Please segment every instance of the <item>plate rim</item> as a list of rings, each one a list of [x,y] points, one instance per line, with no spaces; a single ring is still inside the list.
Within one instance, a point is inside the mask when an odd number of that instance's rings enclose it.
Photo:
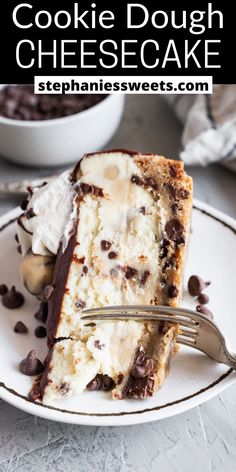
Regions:
[[[46,419],[68,423],[93,426],[116,426],[140,424],[158,420],[173,416],[189,410],[211,399],[230,386],[236,381],[236,374],[232,369],[228,369],[222,375],[205,387],[190,395],[166,404],[159,405],[149,408],[144,406],[142,410],[138,411],[111,413],[86,413],[67,410],[48,405],[44,405],[38,402],[32,402],[28,400],[26,396],[20,394],[5,385],[5,383],[0,381],[0,398],[12,405],[26,412]],[[214,219],[225,226],[236,234],[236,220],[228,215],[206,203],[193,198],[193,208]],[[4,229],[14,222],[19,214],[20,208],[18,207],[11,210],[0,217],[0,231],[4,231]],[[174,411],[171,410],[175,407]]]

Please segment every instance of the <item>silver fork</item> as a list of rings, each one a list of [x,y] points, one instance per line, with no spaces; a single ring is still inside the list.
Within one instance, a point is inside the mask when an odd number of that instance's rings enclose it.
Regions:
[[[83,310],[81,320],[88,322],[121,320],[125,321],[129,320],[133,320],[141,322],[147,321],[158,322],[162,321],[166,322],[179,324],[180,332],[177,336],[176,341],[181,344],[194,348],[201,351],[217,362],[225,364],[236,370],[236,354],[230,352],[226,345],[225,339],[215,322],[210,319],[206,316],[202,314],[188,309],[164,306],[126,305],[120,306],[111,306],[100,308],[87,309]]]

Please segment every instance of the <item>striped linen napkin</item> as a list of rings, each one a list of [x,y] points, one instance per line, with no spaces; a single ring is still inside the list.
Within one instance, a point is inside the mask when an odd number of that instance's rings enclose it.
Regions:
[[[173,108],[177,116],[184,125],[184,129],[182,137],[182,148],[180,152],[181,159],[188,165],[200,165],[205,166],[214,162],[218,162],[236,172],[236,85],[215,85],[213,91],[213,95],[190,95],[186,94],[180,95],[165,95],[164,97]]]

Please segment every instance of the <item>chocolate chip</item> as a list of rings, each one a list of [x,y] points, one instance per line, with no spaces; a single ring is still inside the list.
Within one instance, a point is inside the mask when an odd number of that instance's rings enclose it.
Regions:
[[[136,378],[142,378],[146,376],[146,371],[145,366],[141,366],[133,365],[131,373],[132,376]]]
[[[26,199],[22,199],[20,205],[21,208],[24,212],[27,208],[28,204],[28,200]]]
[[[100,388],[101,383],[100,379],[99,374],[87,384],[86,389],[90,391],[92,391],[99,390]]]
[[[44,323],[46,322],[48,314],[48,303],[45,302],[41,302],[38,310],[34,315],[36,319]]]
[[[169,328],[168,324],[165,322],[160,322],[159,325],[159,333],[164,335],[165,334],[168,332]]]
[[[101,386],[101,390],[106,391],[107,391],[111,390],[114,386],[115,384],[112,378],[107,375],[102,375]]]
[[[198,302],[202,305],[204,305],[208,303],[209,301],[209,296],[206,294],[201,293],[198,297]]]
[[[147,280],[150,275],[150,274],[149,270],[145,270],[142,275],[141,278],[141,285],[145,285],[145,284]]]
[[[42,338],[46,337],[47,334],[46,329],[44,326],[38,326],[37,328],[36,326],[34,333],[37,338]]]
[[[2,298],[2,303],[6,308],[11,309],[16,309],[20,307],[24,304],[24,297],[21,292],[17,291],[15,287],[16,286],[12,286],[11,290],[5,293]]]
[[[86,275],[88,272],[88,267],[87,266],[83,266],[82,272],[84,272],[82,273]]]
[[[104,196],[103,191],[101,188],[94,186],[92,188],[92,194],[97,197],[102,197]]]
[[[81,189],[84,194],[88,194],[92,192],[92,186],[88,184],[84,183],[81,183],[80,186]]]
[[[19,333],[28,333],[28,328],[26,326],[22,321],[18,321],[15,325],[14,328],[14,332]]]
[[[211,319],[215,318],[214,317],[212,312],[205,306],[201,304],[196,307],[196,311],[201,313],[207,316]]]
[[[177,239],[181,236],[184,230],[184,228],[182,224],[181,224],[179,220],[175,219],[171,219],[166,223],[165,230],[169,239],[173,241],[179,240]]]
[[[47,285],[44,289],[44,296],[47,301],[51,299],[53,296],[53,295],[55,288],[53,285]]]
[[[19,366],[20,372],[24,374],[25,375],[32,376],[40,374],[43,371],[44,367],[42,363],[36,356],[36,352],[35,350],[31,350],[27,356],[26,358],[21,361]]]
[[[209,282],[204,282],[200,277],[196,275],[192,275],[189,279],[188,284],[188,290],[191,296],[197,296],[211,283]]]
[[[82,300],[80,299],[75,302],[75,306],[79,309],[83,309],[86,305],[86,303]]]
[[[146,215],[146,210],[145,206],[141,206],[143,207],[140,207],[139,212],[143,214],[144,215]]]
[[[133,268],[128,266],[126,270],[125,275],[126,279],[129,279],[133,277],[137,274],[138,271],[137,270]]]
[[[152,372],[154,365],[154,361],[147,356],[144,349],[141,346],[137,351],[135,357],[131,372],[132,377],[139,379],[147,376]]]
[[[112,244],[108,241],[104,240],[102,240],[101,243],[101,249],[104,251],[106,251],[110,249]]]
[[[19,243],[19,238],[17,232],[14,237],[16,242]]]
[[[25,216],[27,219],[30,219],[36,216],[36,214],[34,212],[33,208],[30,208],[30,209],[26,211]]]
[[[178,174],[178,170],[176,166],[174,165],[170,165],[169,168],[169,170],[171,177],[175,178],[175,176],[176,178]]]
[[[164,238],[164,240],[163,238],[160,244],[161,249],[160,252],[160,259],[165,259],[163,258],[167,257],[168,253],[168,246],[170,245],[170,241]]]
[[[65,381],[66,382],[62,382],[57,388],[58,392],[63,396],[65,396],[69,393],[70,389],[70,387],[69,383]]]
[[[105,346],[105,344],[101,344],[100,340],[95,340],[94,343],[94,345],[97,349],[102,350]]]
[[[175,202],[171,204],[171,210],[174,215],[176,215],[178,211],[179,208],[178,203]]]
[[[144,185],[150,187],[154,190],[158,190],[159,187],[155,180],[152,178],[145,178]]]
[[[117,385],[120,385],[122,382],[124,377],[125,376],[121,373],[118,374]]]
[[[1,284],[0,287],[0,294],[1,296],[5,295],[8,291],[8,289],[6,285],[5,284]]]
[[[142,183],[142,182],[141,178],[137,175],[132,175],[131,180],[131,182],[136,184],[137,185],[141,185]]]
[[[168,294],[169,298],[173,298],[177,297],[179,292],[176,286],[174,285],[170,285],[168,288]]]
[[[87,384],[86,389],[91,390],[89,391],[100,390],[107,391],[112,389],[114,386],[115,385],[113,379],[107,375],[99,374],[97,374],[94,379],[93,379]]]
[[[171,198],[178,201],[179,200],[188,199],[189,195],[189,191],[186,190],[186,189],[178,187],[175,185],[169,183],[165,185],[169,194]]]
[[[108,253],[108,257],[109,259],[113,259],[117,258],[118,254],[114,251],[112,251]]]

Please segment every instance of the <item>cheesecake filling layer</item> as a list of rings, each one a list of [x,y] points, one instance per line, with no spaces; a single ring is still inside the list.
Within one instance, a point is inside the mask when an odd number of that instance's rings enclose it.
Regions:
[[[166,221],[166,217],[159,201],[154,201],[152,193],[132,182],[132,176],[140,173],[139,169],[129,156],[115,154],[114,158],[106,154],[96,163],[96,156],[85,160],[81,166],[81,179],[77,183],[78,197],[80,201],[78,205],[78,221],[76,235],[76,245],[73,253],[61,315],[56,337],[76,336],[80,327],[80,312],[82,308],[90,308],[98,306],[130,304],[150,304],[154,302],[157,287],[160,283],[159,257],[160,249],[160,242]],[[96,197],[91,192],[84,195],[83,190],[88,191],[85,184],[91,187],[96,184],[103,192],[102,196]]]

